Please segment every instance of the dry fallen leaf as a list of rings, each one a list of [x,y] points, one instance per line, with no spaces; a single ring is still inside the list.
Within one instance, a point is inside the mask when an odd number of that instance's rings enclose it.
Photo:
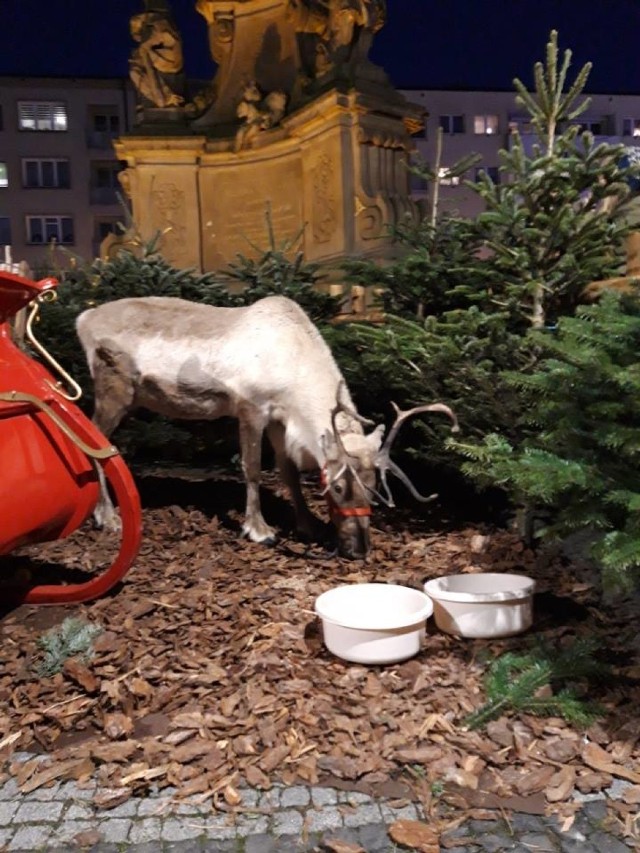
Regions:
[[[100,687],[100,681],[90,669],[76,658],[71,658],[66,660],[63,666],[63,673],[69,678],[84,689],[88,693],[94,693],[98,691]]]
[[[90,829],[76,834],[73,838],[74,843],[78,848],[91,847],[100,843],[103,837],[101,833],[94,829]]]
[[[555,803],[567,799],[573,790],[576,778],[576,771],[574,767],[569,766],[565,766],[552,776],[545,791],[545,796],[548,802]]]
[[[425,823],[417,821],[407,820],[398,820],[389,826],[388,831],[391,838],[395,843],[409,847],[422,853],[440,853],[439,833]]]
[[[133,731],[133,723],[130,717],[120,712],[116,712],[105,715],[103,726],[105,734],[110,738],[114,740],[126,737]]]
[[[322,843],[324,848],[332,853],[368,853],[360,845],[342,840],[338,838],[330,838],[328,839],[323,839]]]
[[[585,763],[596,770],[611,774],[611,775],[628,780],[635,784],[640,784],[640,773],[631,770],[613,762],[609,753],[601,747],[594,743],[587,743],[582,751],[582,757]]]

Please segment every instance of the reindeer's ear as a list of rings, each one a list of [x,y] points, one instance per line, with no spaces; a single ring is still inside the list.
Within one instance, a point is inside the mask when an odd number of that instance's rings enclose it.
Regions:
[[[366,439],[370,449],[373,454],[377,454],[381,446],[385,427],[381,424],[376,427],[370,434],[366,436]]]
[[[337,460],[339,453],[338,445],[334,435],[330,430],[326,430],[321,437],[321,445],[324,453],[327,458]]]

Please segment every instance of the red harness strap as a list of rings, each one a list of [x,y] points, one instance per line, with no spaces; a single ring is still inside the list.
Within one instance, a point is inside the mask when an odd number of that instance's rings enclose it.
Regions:
[[[326,468],[321,468],[321,484],[325,490],[326,488],[325,497],[331,517],[332,516],[349,517],[364,517],[372,515],[371,506],[357,507],[342,507],[337,504],[327,487],[327,483]]]

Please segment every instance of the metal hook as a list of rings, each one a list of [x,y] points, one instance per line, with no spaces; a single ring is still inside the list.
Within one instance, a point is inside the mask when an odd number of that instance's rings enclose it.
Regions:
[[[36,318],[39,311],[40,302],[52,302],[58,297],[54,291],[48,291],[34,299],[27,321],[25,332],[27,339],[36,350],[63,379],[72,390],[71,394],[65,392],[60,381],[55,383],[45,380],[47,385],[53,390],[68,401],[74,402],[80,399],[83,392],[79,385],[37,340],[32,329],[32,325]]]

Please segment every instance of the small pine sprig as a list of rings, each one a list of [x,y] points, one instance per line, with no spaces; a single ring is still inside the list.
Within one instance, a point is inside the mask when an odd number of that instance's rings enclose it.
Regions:
[[[64,664],[67,659],[78,656],[86,662],[92,655],[92,647],[94,639],[103,631],[102,627],[94,623],[89,623],[79,618],[68,617],[58,626],[46,632],[38,638],[37,643],[44,654],[36,669],[39,676],[50,676],[62,670]]]
[[[487,702],[465,718],[464,723],[468,729],[477,729],[504,713],[511,711],[524,712],[540,716],[559,715],[575,726],[584,728],[603,715],[603,710],[594,703],[583,700],[568,686],[563,686],[554,693],[552,688],[560,682],[604,678],[609,672],[608,668],[594,657],[598,646],[590,639],[577,638],[572,645],[558,651],[543,645],[524,654],[506,653],[492,662],[485,677]]]

